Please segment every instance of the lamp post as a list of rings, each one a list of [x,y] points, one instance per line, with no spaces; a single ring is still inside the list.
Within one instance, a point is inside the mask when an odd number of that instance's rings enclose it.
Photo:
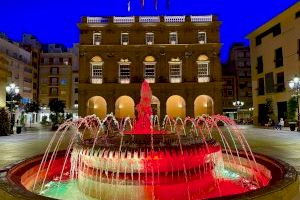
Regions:
[[[234,101],[233,104],[233,106],[237,108],[237,120],[238,122],[239,118],[238,116],[240,115],[238,115],[240,107],[244,106],[244,102],[242,101],[236,100],[238,101]]]
[[[6,87],[6,92],[10,95],[10,99],[9,103],[10,103],[9,109],[10,107],[11,125],[11,133],[13,133],[14,121],[13,116],[14,118],[13,111],[13,106],[14,100],[12,99],[16,96],[15,95],[19,94],[20,90],[18,89],[20,88],[15,85],[17,84],[12,83],[7,86]]]
[[[300,115],[299,104],[300,88],[300,78],[296,76],[290,81],[289,80],[289,84],[290,90],[291,88],[293,92],[292,96],[296,97],[297,101],[297,125],[298,129],[297,129],[299,132],[299,127]]]

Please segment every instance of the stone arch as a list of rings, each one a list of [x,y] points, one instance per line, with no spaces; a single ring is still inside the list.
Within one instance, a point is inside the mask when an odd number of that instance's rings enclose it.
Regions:
[[[107,105],[106,101],[103,97],[99,96],[94,96],[89,99],[87,103],[87,115],[95,114],[97,117],[101,118],[105,118],[105,117],[107,113]]]
[[[115,103],[115,114],[116,118],[124,118],[128,117],[133,118],[135,117],[135,105],[134,101],[131,97],[127,96],[122,96],[118,98]]]
[[[186,116],[186,103],[183,97],[182,97],[178,95],[174,95],[169,97],[166,103],[166,112],[168,116],[176,118],[177,117],[185,118]]]
[[[204,114],[212,115],[214,112],[214,102],[212,98],[210,96],[206,95],[200,95],[195,99],[194,104],[194,115],[195,117],[200,116]]]

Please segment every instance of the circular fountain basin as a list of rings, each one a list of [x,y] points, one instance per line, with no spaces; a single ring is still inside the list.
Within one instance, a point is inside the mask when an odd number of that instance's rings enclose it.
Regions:
[[[299,191],[299,182],[297,173],[294,168],[284,162],[259,154],[255,154],[255,158],[258,163],[259,167],[264,173],[266,177],[271,176],[272,178],[266,186],[258,189],[248,191],[244,193],[242,191],[232,190],[232,183],[224,181],[222,184],[225,189],[222,197],[214,198],[215,199],[243,199],[247,198],[256,199],[292,199]],[[34,182],[42,157],[41,155],[20,162],[7,167],[0,171],[1,176],[0,189],[0,199],[7,199],[11,200],[18,199],[52,199],[49,197],[42,196],[31,192]],[[154,192],[162,198],[159,199],[169,199],[173,196],[178,197],[177,199],[183,199],[182,197],[189,194],[185,193],[187,185],[192,193],[195,186],[206,187],[202,185],[206,180],[210,180],[210,174],[203,174],[203,181],[198,181],[201,179],[196,179],[188,184],[186,184],[184,180],[175,180],[169,184],[164,184],[159,188],[153,187],[152,183],[146,184],[143,187],[138,184],[133,184],[129,187],[124,187],[120,184],[118,189],[104,181],[102,187],[108,189],[102,191],[110,191],[110,193],[118,191],[123,195],[135,193],[137,198],[148,199],[149,192]],[[66,153],[62,151],[57,154],[54,165],[56,167],[51,169],[46,178],[46,181],[55,180],[60,174],[60,170]],[[225,160],[225,166],[238,173],[245,173],[244,169],[241,170],[240,166],[230,163],[230,160]],[[66,183],[68,179],[69,164],[66,167],[66,172],[62,178],[62,182]],[[71,197],[73,192],[78,197],[75,191],[70,193],[70,190],[68,196],[74,200],[77,198]],[[247,162],[242,160],[242,166],[247,168]],[[210,195],[202,194],[201,198],[210,198]],[[190,195],[191,199],[200,199],[192,195]],[[108,193],[106,198],[102,199],[109,199],[111,194]],[[126,199],[126,196],[120,196],[120,199]],[[247,156],[239,154],[242,158]],[[61,199],[65,199],[65,197],[60,197]]]

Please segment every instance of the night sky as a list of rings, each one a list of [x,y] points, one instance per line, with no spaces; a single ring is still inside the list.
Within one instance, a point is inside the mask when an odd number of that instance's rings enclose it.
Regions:
[[[170,0],[170,6],[168,10],[166,7],[167,0],[158,0],[158,10],[154,9],[154,0],[145,0],[145,8],[142,10],[140,4],[141,0],[131,0],[131,12],[127,11],[127,0],[67,0],[0,0],[0,32],[5,32],[12,40],[20,40],[23,33],[31,33],[36,36],[42,43],[62,43],[70,47],[75,43],[79,41],[79,32],[76,24],[80,21],[80,16],[93,16],[148,15],[186,15],[191,14],[195,15],[208,14],[216,14],[222,22],[221,33],[221,41],[224,43],[221,56],[223,61],[227,60],[228,54],[228,50],[232,42],[248,42],[245,38],[246,35],[282,11],[288,8],[299,0]]]

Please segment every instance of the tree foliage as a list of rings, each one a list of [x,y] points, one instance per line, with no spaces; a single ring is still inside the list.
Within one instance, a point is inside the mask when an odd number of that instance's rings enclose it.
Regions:
[[[52,99],[49,103],[49,107],[51,112],[53,112],[57,114],[58,113],[64,113],[65,105],[66,104],[62,101],[55,99],[53,101]]]
[[[298,105],[297,106],[297,101],[296,97],[291,97],[293,98],[289,99],[288,104],[287,113],[287,117],[290,122],[294,121],[295,123],[296,119],[296,112]]]
[[[0,108],[0,135],[4,136],[5,135],[9,135],[10,133],[10,119],[8,111],[4,108]]]
[[[29,102],[31,103],[27,103],[24,108],[25,112],[28,113],[34,113],[32,112],[38,113],[40,109],[40,106],[38,102]]]

